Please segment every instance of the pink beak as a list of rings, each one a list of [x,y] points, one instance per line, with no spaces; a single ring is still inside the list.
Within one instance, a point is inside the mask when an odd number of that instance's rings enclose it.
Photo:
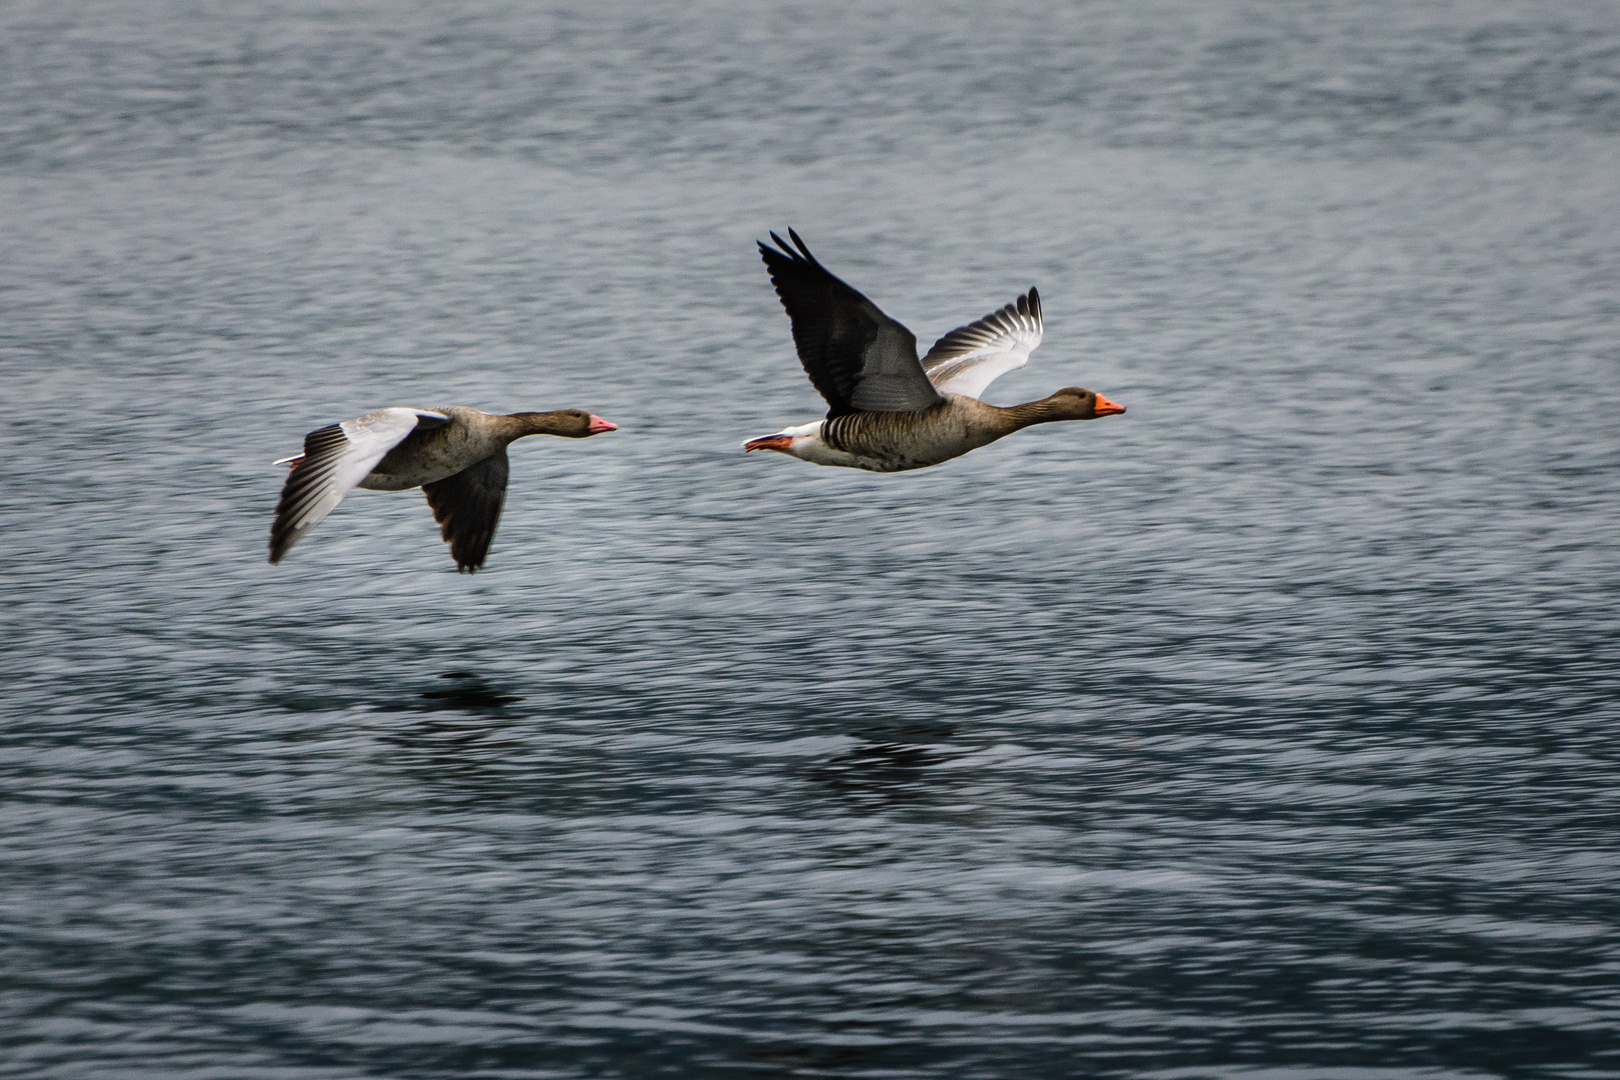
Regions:
[[[588,434],[595,434],[617,430],[617,425],[596,415],[592,414],[590,418],[588,429]]]

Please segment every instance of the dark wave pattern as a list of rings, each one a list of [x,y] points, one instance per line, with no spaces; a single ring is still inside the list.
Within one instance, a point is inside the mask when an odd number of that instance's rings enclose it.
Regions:
[[[1620,582],[1619,27],[1611,4],[592,5],[568,13],[528,4],[133,3],[0,7],[0,385],[6,394],[0,793],[0,1077],[1073,1077],[1389,1080],[1618,1077]],[[1037,284],[1047,322],[1043,347],[988,395],[1003,404],[1082,384],[1128,406],[1126,416],[1029,430],[934,470],[885,478],[740,451],[741,440],[822,416],[753,243],[786,227],[924,342]],[[584,406],[622,425],[601,438],[517,443],[502,530],[477,577],[456,576],[419,494],[355,493],[274,568],[263,551],[284,468],[307,432],[379,406],[449,403],[506,411]]]

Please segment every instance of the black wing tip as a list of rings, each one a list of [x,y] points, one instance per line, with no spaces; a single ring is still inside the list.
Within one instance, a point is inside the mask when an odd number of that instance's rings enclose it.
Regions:
[[[487,536],[475,539],[472,545],[473,550],[467,551],[462,537],[451,543],[451,555],[457,565],[457,573],[473,574],[483,567],[487,559],[493,537],[492,533]],[[456,551],[457,547],[463,547],[462,551]],[[481,551],[477,547],[481,540]]]
[[[1039,320],[1041,316],[1040,299],[1036,286],[1031,286],[1026,294],[1019,296],[1014,304],[1008,305],[1007,311],[1014,311],[1018,314]]]
[[[298,537],[293,535],[294,530],[279,520],[274,523],[268,547],[268,562],[272,565],[276,565],[286,556],[297,541]]]
[[[798,257],[792,250],[775,232],[770,232],[770,238],[778,246],[774,247],[762,241],[756,241],[760,255],[769,270],[774,274],[778,266],[784,262],[790,265],[799,261]]]
[[[481,568],[487,560],[493,537],[492,533],[470,538],[463,535],[443,536],[449,547],[449,553],[456,564],[458,573],[472,574]]]
[[[787,232],[791,242],[784,240],[774,229],[767,234],[776,246],[774,248],[762,241],[755,241],[768,264],[772,256],[788,258],[794,262],[807,262],[814,266],[820,266],[808,247],[795,230],[790,227]]]

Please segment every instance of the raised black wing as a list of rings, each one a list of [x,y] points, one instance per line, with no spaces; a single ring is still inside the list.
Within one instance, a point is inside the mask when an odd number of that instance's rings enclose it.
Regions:
[[[760,241],[759,250],[790,319],[798,355],[814,386],[829,403],[828,418],[859,411],[896,412],[926,409],[943,401],[919,363],[915,336],[856,290],[833,275],[818,262],[798,235],[790,229],[791,246],[773,232],[774,248]]]
[[[509,461],[505,450],[501,449],[486,459],[445,479],[421,485],[460,572],[473,573],[484,563],[502,511],[509,472]]]

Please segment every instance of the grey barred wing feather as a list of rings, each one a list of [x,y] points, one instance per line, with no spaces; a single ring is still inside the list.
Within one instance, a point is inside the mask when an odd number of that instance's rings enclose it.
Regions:
[[[922,360],[922,364],[934,386],[941,392],[979,398],[996,378],[1024,365],[1043,337],[1043,324],[1038,291],[1032,287],[1026,295],[974,322],[953,330],[939,339]]]
[[[892,412],[923,410],[944,401],[919,364],[914,334],[885,314],[869,299],[825,269],[793,230],[789,230],[790,244],[771,232],[775,247],[760,242],[759,250],[790,319],[797,352],[809,379],[829,404],[828,418],[861,411]]]
[[[474,573],[486,559],[502,511],[509,473],[509,459],[504,448],[489,457],[450,477],[423,485],[424,492],[460,572]]]
[[[317,430],[306,435],[303,455],[295,461],[281,494],[271,531],[269,562],[278,563],[288,550],[337,506],[341,499],[371,472],[386,454],[419,427],[441,427],[451,422],[443,413],[393,406]]]

